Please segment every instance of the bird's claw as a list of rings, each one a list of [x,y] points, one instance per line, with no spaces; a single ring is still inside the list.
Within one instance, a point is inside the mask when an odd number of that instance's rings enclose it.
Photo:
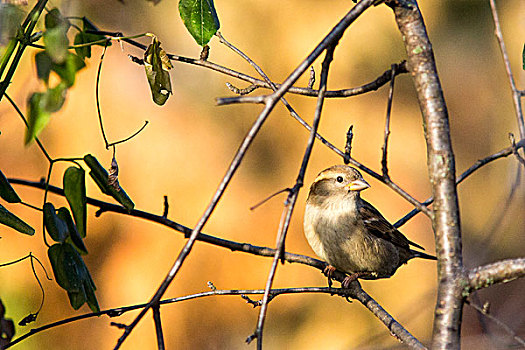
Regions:
[[[332,274],[335,272],[336,268],[335,267],[331,265],[327,265],[323,271],[323,273],[328,279],[328,285],[330,289],[332,286]]]
[[[360,276],[360,274],[358,273],[354,273],[350,275],[345,277],[345,278],[341,284],[342,288],[347,289],[348,289],[351,283],[357,280]]]

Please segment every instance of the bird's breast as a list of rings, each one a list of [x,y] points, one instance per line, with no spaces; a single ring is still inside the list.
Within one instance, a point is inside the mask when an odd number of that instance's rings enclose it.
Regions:
[[[342,244],[353,231],[354,226],[358,224],[356,215],[351,213],[356,213],[355,203],[344,201],[326,201],[319,204],[315,204],[307,203],[305,210],[304,223],[304,232],[308,242],[316,254],[323,259],[330,263],[330,255],[331,247]]]

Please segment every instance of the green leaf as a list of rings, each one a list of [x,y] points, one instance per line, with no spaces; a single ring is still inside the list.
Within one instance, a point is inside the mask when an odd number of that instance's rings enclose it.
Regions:
[[[69,40],[67,35],[70,25],[69,21],[63,17],[58,9],[54,8],[45,15],[45,26],[46,30],[43,35],[44,43],[46,52],[48,53],[54,63],[61,64],[64,62],[68,53]]]
[[[4,45],[15,36],[19,27],[24,16],[24,11],[17,6],[13,4],[2,2],[0,5],[0,46]],[[0,57],[2,53],[0,50]]]
[[[44,204],[43,210],[44,222],[45,228],[53,240],[57,242],[64,242],[68,235],[68,228],[67,223],[58,216],[54,207],[53,204],[48,202]]]
[[[107,38],[103,35],[90,33],[87,33],[87,31],[97,31],[97,28],[85,17],[82,18],[83,26],[83,31],[86,35],[89,40],[88,42],[92,42],[101,40]],[[99,43],[95,45],[104,46],[111,46],[112,44],[110,40],[107,44],[105,43]]]
[[[39,52],[35,55],[35,60],[37,71],[38,78],[42,80],[47,84],[48,84],[49,78],[53,63],[51,58],[47,52],[43,51]]]
[[[57,8],[54,8],[48,12],[45,16],[45,26],[46,30],[55,28],[60,27],[68,29],[70,25],[69,21],[66,18],[65,19]]]
[[[59,110],[63,105],[65,101],[67,90],[67,83],[61,82],[56,87],[49,89],[43,93],[33,93],[30,98],[28,104],[28,128],[26,129],[25,144],[29,144],[34,138],[38,136],[48,123],[51,117],[51,113]]]
[[[109,174],[102,166],[94,156],[89,154],[83,157],[86,164],[91,170],[89,174],[100,189],[104,194],[111,196],[127,209],[129,211],[135,207],[133,202],[119,184],[118,187],[111,186],[109,183]]]
[[[77,292],[67,292],[70,303],[74,310],[78,310],[86,301],[86,294],[84,290],[82,289],[81,291]]]
[[[0,171],[0,197],[9,203],[17,203],[21,202],[21,200],[1,170]]]
[[[25,140],[26,145],[30,143],[42,131],[49,121],[51,116],[49,112],[45,109],[46,100],[43,93],[33,93],[29,99],[28,106],[28,128],[26,129]]]
[[[68,53],[69,41],[67,37],[67,30],[61,27],[57,27],[55,28],[46,30],[44,34],[44,43],[46,51],[52,59],[54,63],[60,64],[64,62]]]
[[[63,178],[63,186],[65,195],[71,209],[79,233],[81,237],[86,237],[86,230],[87,212],[86,201],[85,172],[82,168],[76,167],[69,167],[65,172]]]
[[[205,46],[220,27],[219,20],[214,5],[213,0],[180,0],[179,5],[179,9],[180,15],[188,31],[200,46]]]
[[[88,58],[92,57],[91,56],[91,46],[85,46],[81,47],[75,47],[75,51],[78,56],[83,59],[87,57]],[[86,38],[86,34],[84,32],[80,32],[75,35],[74,41],[74,45],[79,45],[88,43],[90,41]]]
[[[55,278],[58,284],[64,289],[69,292],[80,292],[83,288],[83,282],[80,273],[80,266],[84,263],[76,251],[69,243],[57,243],[49,247],[48,254]]]
[[[68,209],[64,207],[62,207],[57,210],[57,216],[65,222],[67,226],[68,231],[68,235],[66,239],[66,242],[70,243],[79,250],[80,254],[87,254],[88,252],[86,247],[81,236],[80,235]]]
[[[74,40],[74,44],[77,45],[86,44],[106,39],[107,38],[103,35],[88,33],[86,31],[93,31],[97,30],[85,16],[82,20],[83,24],[83,28],[81,32],[77,33]],[[75,48],[77,55],[84,59],[85,58],[91,58],[91,46],[86,46],[84,47]],[[105,46],[111,46],[111,41],[106,41],[106,42],[94,44],[94,45]]]
[[[66,83],[67,87],[70,87],[74,85],[76,73],[81,69],[85,67],[84,61],[78,56],[72,53],[68,52],[66,56],[64,61],[60,64],[52,64],[52,70],[56,72],[60,77],[62,81]]]
[[[63,63],[66,58],[68,51],[69,41],[67,34],[70,24],[68,20],[63,17],[58,9],[54,8],[45,15],[45,26],[46,30],[43,35],[44,39],[45,50],[49,55],[53,62],[60,64]]]
[[[64,104],[67,92],[67,86],[65,82],[60,82],[56,87],[48,89],[44,94],[43,98],[44,102],[44,109],[48,112],[52,113],[58,111]]]
[[[58,74],[65,86],[61,88],[63,91],[64,87],[70,87],[74,84],[76,73],[81,69],[85,67],[85,64],[82,58],[77,55],[67,52],[66,51],[65,57],[62,63],[58,63],[54,62],[48,53],[44,51],[35,54],[35,61],[37,69],[37,73],[38,77],[48,84],[51,71],[55,72]],[[65,96],[65,91],[62,92]]]
[[[169,70],[173,67],[164,50],[160,46],[160,42],[154,36],[152,42],[147,49],[144,55],[144,66],[154,102],[159,105],[163,105],[166,101],[172,92]]]
[[[68,243],[57,243],[50,247],[48,251],[48,255],[50,260],[57,283],[68,292],[70,303],[74,309],[78,309],[87,301],[90,308],[94,311],[99,311],[98,304],[94,292],[96,289],[88,270],[82,258],[72,245]]]
[[[90,288],[89,289],[87,285],[84,285],[86,298],[87,303],[90,308],[93,312],[99,312],[100,308],[94,291],[95,290],[94,288]]]
[[[87,301],[89,307],[95,312],[100,311],[96,297],[94,292],[96,289],[86,265],[81,257],[71,244],[67,243],[59,243],[50,247],[48,251],[48,255],[52,266],[56,281],[62,288],[66,290],[72,307],[77,310]]]
[[[35,231],[32,227],[27,224],[15,215],[10,212],[4,207],[0,204],[0,223],[10,227],[22,233],[29,235],[34,235]]]

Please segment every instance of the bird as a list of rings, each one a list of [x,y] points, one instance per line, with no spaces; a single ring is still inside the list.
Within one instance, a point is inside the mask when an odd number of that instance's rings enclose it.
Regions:
[[[351,282],[359,278],[364,279],[378,279],[391,277],[399,267],[414,258],[437,260],[436,257],[410,248],[411,246],[424,250],[422,246],[409,240],[398,230],[371,204],[361,198],[361,191],[370,187],[358,170],[350,166],[344,165],[335,165],[320,172],[312,184],[307,198],[303,224],[305,237],[313,250],[318,256],[329,264],[323,271],[328,278],[330,288],[332,284],[331,276],[336,269],[347,274],[342,283],[342,288],[348,288]]]

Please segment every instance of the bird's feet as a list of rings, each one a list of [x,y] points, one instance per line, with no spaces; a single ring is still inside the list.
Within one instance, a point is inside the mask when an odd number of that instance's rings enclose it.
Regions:
[[[349,288],[350,284],[355,281],[360,277],[362,273],[354,273],[352,274],[347,276],[341,283],[342,288],[346,289]]]
[[[341,284],[342,288],[346,288],[345,289],[349,288],[350,284],[355,281],[359,278],[366,278],[366,277],[375,279],[376,277],[377,279],[377,273],[371,272],[357,272],[345,277],[345,278]]]
[[[332,277],[333,271],[334,273],[336,269],[335,267],[331,265],[327,265],[323,271],[323,273],[328,279],[328,285],[330,289],[332,286]]]

